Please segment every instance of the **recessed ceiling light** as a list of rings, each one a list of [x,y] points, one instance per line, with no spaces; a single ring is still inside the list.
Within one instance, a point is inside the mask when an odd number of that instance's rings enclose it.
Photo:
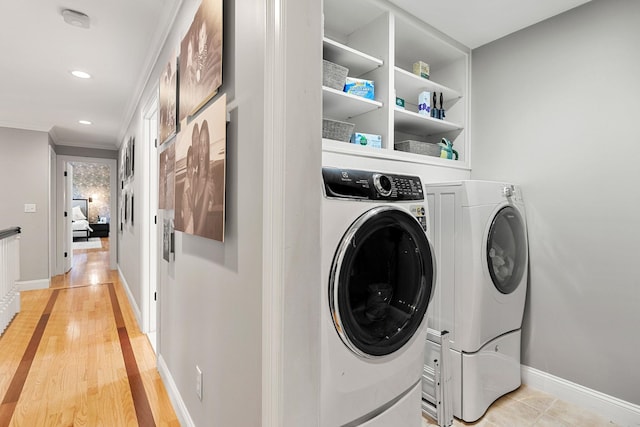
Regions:
[[[76,77],[83,79],[87,79],[91,78],[91,76],[90,74],[83,71],[78,70],[74,70],[70,73]]]
[[[85,120],[80,120],[78,121],[80,124],[87,125],[91,125],[92,123],[91,121]]]

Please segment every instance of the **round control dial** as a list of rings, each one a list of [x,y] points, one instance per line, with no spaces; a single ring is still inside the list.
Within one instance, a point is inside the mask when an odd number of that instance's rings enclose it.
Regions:
[[[380,174],[373,174],[373,180],[374,186],[378,193],[385,197],[390,195],[392,190],[392,185],[391,181],[387,176]]]

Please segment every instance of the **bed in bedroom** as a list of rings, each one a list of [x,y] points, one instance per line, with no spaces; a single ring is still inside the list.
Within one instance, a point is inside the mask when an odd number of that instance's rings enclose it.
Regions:
[[[89,224],[88,217],[88,199],[73,199],[72,204],[72,224],[73,240],[84,238],[88,241],[89,235],[93,231]]]

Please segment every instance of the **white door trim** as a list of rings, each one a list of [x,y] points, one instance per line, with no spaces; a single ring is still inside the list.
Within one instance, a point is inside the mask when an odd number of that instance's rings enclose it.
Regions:
[[[57,199],[58,212],[61,212],[64,208],[63,190],[64,186],[63,176],[64,166],[66,162],[104,163],[110,165],[110,210],[111,218],[109,238],[110,252],[110,269],[113,270],[117,269],[117,236],[118,238],[117,221],[115,229],[113,219],[117,217],[117,181],[118,169],[117,160],[113,159],[61,155],[57,155],[57,174],[58,180],[56,200]],[[64,216],[59,215],[57,223],[58,231],[58,237],[56,247],[58,254],[62,253],[64,246]],[[62,257],[55,257],[59,260],[57,263],[57,274],[62,274],[63,266],[64,262]]]
[[[286,63],[283,0],[268,0],[266,4],[265,55],[264,85],[265,89],[264,106],[264,121],[263,240],[263,278],[262,367],[262,427],[278,427],[283,425],[283,361],[284,275],[284,193],[285,171],[284,165],[286,142],[284,95],[286,91]]]
[[[51,145],[49,145],[49,180],[50,178],[48,198],[49,196],[49,279],[57,274],[58,266],[57,236],[58,218],[57,195],[57,154]]]
[[[157,272],[151,270],[157,268],[157,246],[152,246],[151,237],[156,235],[152,217],[156,211],[151,205],[152,195],[154,188],[154,183],[157,183],[157,168],[152,175],[151,157],[156,151],[153,140],[153,131],[151,127],[152,119],[157,116],[159,105],[158,88],[156,87],[142,109],[143,127],[143,139],[141,147],[142,157],[142,182],[140,187],[142,191],[142,199],[141,258],[141,279],[142,323],[141,328],[143,333],[148,334],[155,331],[156,322],[152,321],[151,316],[158,312],[151,307],[158,302],[152,300],[156,287]],[[155,338],[151,344],[157,353]],[[157,138],[157,128],[154,134]],[[150,339],[156,336],[152,335]]]

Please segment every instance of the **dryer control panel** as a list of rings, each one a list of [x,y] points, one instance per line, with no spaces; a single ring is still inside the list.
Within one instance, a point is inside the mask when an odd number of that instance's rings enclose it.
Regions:
[[[347,169],[324,167],[322,171],[326,198],[334,198],[371,200],[382,201],[380,200],[399,201],[424,200],[423,188],[419,177],[415,176],[391,174],[386,173]]]

